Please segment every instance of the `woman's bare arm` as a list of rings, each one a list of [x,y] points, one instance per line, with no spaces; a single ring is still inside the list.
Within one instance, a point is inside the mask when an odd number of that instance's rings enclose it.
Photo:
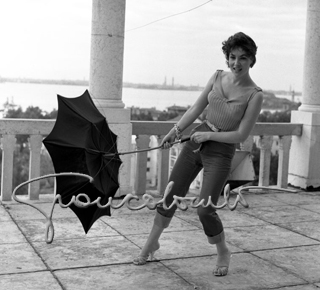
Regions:
[[[212,89],[213,83],[213,81],[215,74],[210,78],[206,86],[196,101],[185,113],[182,117],[177,124],[181,131],[181,132],[184,130],[195,121],[200,114],[201,114],[208,104],[208,95]],[[162,146],[166,142],[172,143],[175,139],[176,135],[174,128],[169,131],[169,132],[163,139],[160,145]]]

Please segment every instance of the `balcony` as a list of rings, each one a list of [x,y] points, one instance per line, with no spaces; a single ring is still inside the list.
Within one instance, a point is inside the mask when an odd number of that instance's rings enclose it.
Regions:
[[[35,178],[40,176],[40,164],[42,145],[42,139],[52,130],[55,120],[8,119],[0,119],[0,125],[1,145],[2,153],[1,201],[10,201],[13,188],[12,184],[13,176],[13,156],[17,136],[22,135],[29,135],[29,146],[30,150],[29,167],[29,179]],[[291,141],[293,136],[301,136],[302,132],[302,125],[289,123],[257,123],[248,139],[239,146],[241,150],[252,151],[253,142],[257,143],[260,150],[260,155],[259,186],[269,186],[270,165],[272,144],[273,144],[275,137],[278,141],[278,176],[277,187],[286,188],[288,184],[288,174],[289,158]],[[156,136],[160,139],[173,127],[173,122],[160,122],[132,121],[132,134],[136,136],[136,145],[138,149],[149,148],[150,136]],[[143,195],[146,191],[147,151],[137,154],[135,166],[131,171],[131,183],[133,186],[133,191],[138,195]],[[169,172],[169,150],[158,150],[157,179],[156,191],[162,194],[166,186]],[[41,192],[39,181],[31,183],[28,187],[28,198],[31,200],[37,200]],[[187,136],[190,131],[196,124],[184,132]]]

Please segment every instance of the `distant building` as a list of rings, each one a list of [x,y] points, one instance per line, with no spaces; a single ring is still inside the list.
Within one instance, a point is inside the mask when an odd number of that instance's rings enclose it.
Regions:
[[[287,111],[296,110],[299,106],[300,104],[289,100],[285,98],[280,98],[276,97],[273,93],[264,92],[264,97],[262,107],[262,111],[268,111],[272,112],[281,111]]]
[[[174,106],[167,107],[168,114],[169,113],[176,113],[180,115],[180,114],[184,114],[188,109],[188,107],[185,107],[173,105]]]
[[[162,111],[157,110],[155,107],[149,108],[142,108],[136,107],[132,106],[134,107],[130,107],[131,112],[131,116],[134,115],[142,115],[142,114],[146,115],[150,115],[154,121],[158,120],[159,116],[161,115]]]

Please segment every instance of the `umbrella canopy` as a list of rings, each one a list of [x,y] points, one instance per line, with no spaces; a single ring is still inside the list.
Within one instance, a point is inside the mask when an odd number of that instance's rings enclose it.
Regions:
[[[119,187],[118,176],[121,163],[117,150],[117,137],[110,129],[105,118],[97,109],[92,100],[87,89],[81,97],[73,98],[66,98],[58,95],[58,114],[56,122],[52,131],[43,141],[52,159],[54,168],[56,173],[69,172],[74,172],[86,174],[94,178],[92,184],[85,179],[77,176],[60,176],[56,177],[56,194],[60,194],[62,198],[62,202],[66,204],[71,201],[72,196],[76,196],[81,193],[85,194],[90,198],[91,202],[100,197],[102,206],[108,202],[109,197],[114,197]],[[73,204],[70,207],[80,220],[86,233],[97,219],[104,215],[110,215],[110,207],[100,208],[95,204],[85,208],[78,207]]]

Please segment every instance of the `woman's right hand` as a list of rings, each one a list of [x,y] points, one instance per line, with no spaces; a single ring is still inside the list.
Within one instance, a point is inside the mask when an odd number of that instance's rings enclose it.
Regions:
[[[168,149],[172,147],[172,143],[176,140],[175,139],[176,136],[174,131],[172,134],[171,130],[162,140],[160,144],[161,148],[164,149]]]

